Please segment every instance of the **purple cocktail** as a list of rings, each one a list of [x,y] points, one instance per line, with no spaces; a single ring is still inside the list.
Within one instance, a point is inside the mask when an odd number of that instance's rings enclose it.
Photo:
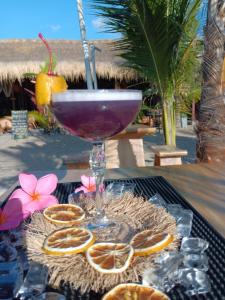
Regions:
[[[71,90],[64,93],[56,94],[53,99],[53,107],[54,113],[59,122],[69,131],[74,135],[75,135],[92,142],[104,140],[122,131],[129,123],[133,121],[140,107],[140,91],[131,91],[103,90],[85,91],[87,90],[75,91]]]
[[[104,140],[111,137],[125,129],[134,119],[138,112],[141,105],[142,97],[142,92],[137,90],[69,90],[67,91],[53,94],[53,112],[60,123],[69,131],[74,135],[92,142],[93,146],[90,156],[90,167],[95,178],[96,186],[96,215],[89,227],[98,229],[104,227],[118,225],[113,221],[108,219],[105,215],[103,204],[103,185],[105,165]]]

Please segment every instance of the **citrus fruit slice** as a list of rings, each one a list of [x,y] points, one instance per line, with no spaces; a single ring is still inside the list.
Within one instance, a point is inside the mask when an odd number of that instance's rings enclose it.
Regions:
[[[96,243],[89,248],[86,253],[86,256],[89,263],[94,269],[102,273],[117,273],[125,271],[129,267],[134,251],[132,247],[128,244],[122,243]]]
[[[41,73],[38,74],[36,78],[35,89],[35,96],[37,105],[45,105],[50,104],[51,98],[51,84],[50,77],[46,74],[41,72]]]
[[[84,219],[85,215],[85,214],[82,208],[78,206],[71,204],[58,204],[49,207],[44,210],[43,214],[46,219],[51,222],[56,224],[63,225],[69,225],[78,224]]]
[[[52,50],[46,39],[45,39],[41,33],[39,33],[39,37],[45,45],[47,49],[49,56],[49,63],[46,63],[45,67],[43,68],[42,66],[42,72],[41,72],[37,75],[35,87],[35,93],[36,101],[37,105],[46,105],[50,104],[51,100],[51,94],[57,92],[61,92],[67,89],[67,84],[63,76],[59,76],[52,72],[55,67],[55,63],[53,61],[53,55]]]
[[[48,254],[57,255],[75,254],[84,252],[94,243],[95,239],[92,233],[88,230],[84,228],[72,227],[68,228],[63,228],[52,232],[44,241],[42,249]]]
[[[158,252],[162,250],[166,247],[173,241],[173,237],[172,235],[167,233],[163,233],[155,234],[153,236],[152,230],[145,230],[135,235],[132,239],[130,243],[134,249],[134,255],[138,256],[142,256],[149,255],[153,253]]]
[[[67,88],[68,87],[66,81],[63,76],[59,76],[53,75],[55,76],[50,76],[51,78],[51,92],[54,93],[65,91]]]
[[[53,92],[59,92],[63,91],[67,89],[67,85],[65,80],[64,77],[55,75],[49,75],[45,73],[41,72],[36,76],[35,93],[36,101],[37,105],[46,105],[50,104],[51,100],[51,96]]]
[[[129,283],[130,284],[121,284],[115,287],[105,295],[102,299],[103,300],[169,300],[169,298],[163,293],[151,287],[142,285]]]

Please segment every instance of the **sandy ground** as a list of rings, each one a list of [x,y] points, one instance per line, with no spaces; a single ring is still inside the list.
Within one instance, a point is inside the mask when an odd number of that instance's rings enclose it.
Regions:
[[[57,133],[49,135],[36,130],[30,132],[29,136],[26,139],[14,140],[10,133],[0,135],[0,195],[4,193],[17,179],[18,174],[23,171],[30,172],[40,170],[49,170],[66,169],[63,165],[63,159],[76,153],[89,150],[91,148],[91,144],[68,134],[59,134]],[[177,147],[188,150],[188,156],[183,159],[184,163],[195,163],[195,154],[196,138],[191,126],[186,129],[179,129],[177,133]],[[162,132],[157,132],[154,136],[145,136],[144,141],[145,161],[147,166],[153,166],[154,156],[150,149],[151,145],[159,144],[157,145],[164,144]]]

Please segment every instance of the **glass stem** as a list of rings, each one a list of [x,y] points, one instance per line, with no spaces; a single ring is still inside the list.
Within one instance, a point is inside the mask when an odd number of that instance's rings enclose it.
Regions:
[[[102,142],[95,142],[94,144],[93,142],[93,147],[91,152],[90,155],[90,159],[89,161],[93,176],[94,176],[96,185],[96,199],[95,197],[96,205],[96,212],[97,218],[102,219],[105,217],[104,204],[103,195],[104,187],[103,183],[104,179],[105,167],[105,154],[104,143]]]

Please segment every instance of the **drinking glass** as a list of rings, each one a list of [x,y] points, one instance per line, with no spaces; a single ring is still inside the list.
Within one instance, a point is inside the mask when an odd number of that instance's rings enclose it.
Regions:
[[[53,113],[57,119],[71,134],[91,142],[93,146],[90,156],[90,165],[96,184],[96,193],[95,197],[96,213],[89,225],[90,229],[97,229],[116,226],[115,220],[110,220],[105,214],[104,208],[103,193],[104,189],[103,186],[105,167],[105,158],[104,143],[105,139],[112,137],[126,128],[135,118],[140,108],[142,100],[142,92],[137,90],[68,90],[60,93],[54,93],[52,97],[53,107]]]

